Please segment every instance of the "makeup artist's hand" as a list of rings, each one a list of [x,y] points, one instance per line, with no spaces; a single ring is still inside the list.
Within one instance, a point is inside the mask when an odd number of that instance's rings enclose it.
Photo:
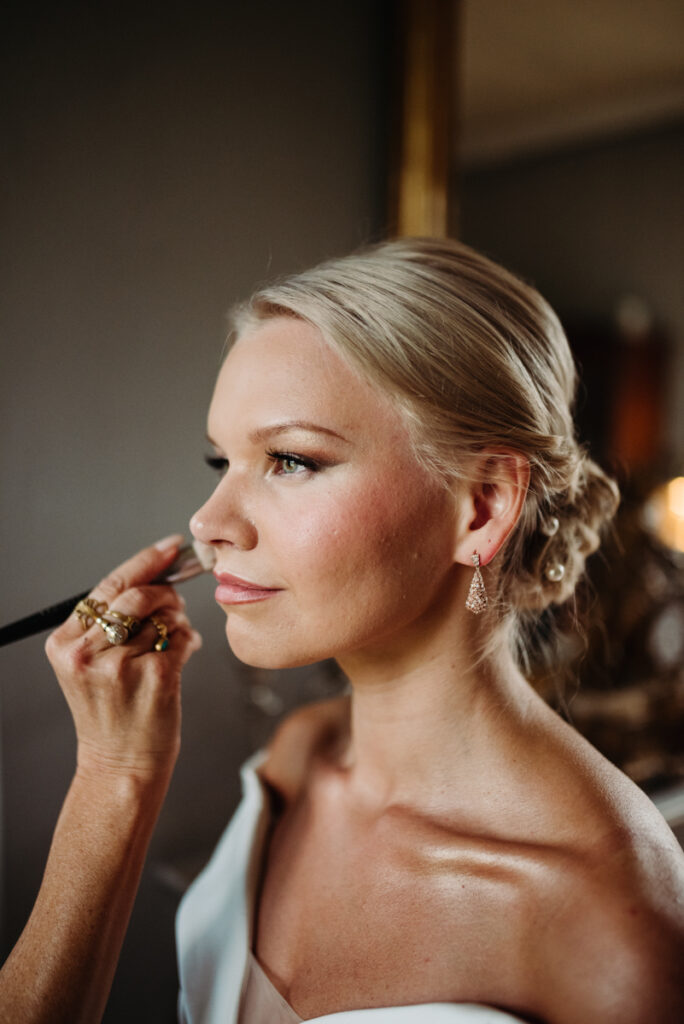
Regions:
[[[151,836],[166,793],[179,746],[180,718],[180,676],[184,664],[201,643],[184,614],[183,603],[171,586],[150,583],[174,561],[180,537],[144,550],[118,568],[92,591],[92,599],[107,602],[108,608],[143,621],[142,629],[120,646],[111,646],[102,627],[93,622],[85,633],[75,613],[49,637],[46,648],[74,718],[78,742],[78,764],[56,826],[40,890],[26,926],[0,973],[0,1020],[24,1024],[92,1024],[102,1018]],[[154,650],[161,633],[148,618],[153,615],[168,631],[168,650]]]
[[[151,581],[171,564],[183,539],[179,535],[147,548],[117,568],[92,590],[90,597],[117,611],[143,621],[142,629],[121,646],[111,645],[101,626],[93,622],[85,633],[80,619],[74,614],[47,639],[46,651],[73,715],[78,743],[78,773],[118,773],[144,778],[170,774],[177,756],[180,739],[180,679],[183,666],[202,641],[198,633],[193,630],[185,614],[183,600],[170,585],[151,585]],[[160,634],[148,617],[154,616],[168,629],[168,647],[164,652],[153,649]]]

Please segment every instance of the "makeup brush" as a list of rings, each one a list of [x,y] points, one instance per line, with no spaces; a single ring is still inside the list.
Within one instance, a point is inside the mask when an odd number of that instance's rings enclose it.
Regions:
[[[0,647],[57,626],[65,620],[79,601],[88,596],[90,589],[0,628]],[[213,547],[196,540],[182,547],[173,563],[158,577],[152,582],[156,584],[175,584],[212,570],[215,560]]]

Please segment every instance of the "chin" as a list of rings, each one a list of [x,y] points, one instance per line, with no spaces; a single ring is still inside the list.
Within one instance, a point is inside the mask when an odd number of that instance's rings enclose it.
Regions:
[[[261,630],[258,636],[241,635],[238,630],[231,628],[230,619],[226,624],[226,636],[232,652],[238,660],[251,667],[256,668],[274,670],[297,668],[304,667],[329,658],[331,654],[302,651],[293,644],[283,644],[280,638],[269,640]]]

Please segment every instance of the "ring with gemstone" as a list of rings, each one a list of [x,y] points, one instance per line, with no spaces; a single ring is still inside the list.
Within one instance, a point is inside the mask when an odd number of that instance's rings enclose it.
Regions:
[[[123,623],[116,621],[112,622],[98,615],[94,617],[94,621],[102,628],[110,644],[115,645],[122,645],[127,643],[131,636],[131,632]]]
[[[115,618],[126,627],[131,635],[133,635],[139,631],[142,625],[141,620],[116,610],[111,609],[106,612],[106,615],[110,618]]]
[[[159,619],[155,617],[150,617],[150,621],[156,628],[158,636],[156,643],[154,645],[154,650],[159,652],[166,651],[169,645],[167,626]]]
[[[139,620],[119,612],[108,610],[107,602],[99,602],[91,598],[86,598],[78,602],[74,610],[82,623],[83,629],[87,630],[93,622],[98,624],[105,634],[110,644],[119,646],[125,644],[140,627]],[[105,618],[107,614],[110,618]]]

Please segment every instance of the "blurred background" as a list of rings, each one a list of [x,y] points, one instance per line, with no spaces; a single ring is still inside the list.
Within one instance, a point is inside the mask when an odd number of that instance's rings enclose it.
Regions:
[[[7,0],[0,32],[3,140],[0,335],[2,624],[87,587],[132,551],[185,525],[213,484],[203,461],[206,408],[223,349],[226,310],[262,280],[395,233],[454,233],[532,281],[560,312],[583,373],[578,412],[582,436],[620,480],[625,496],[614,537],[593,564],[583,598],[590,624],[585,639],[568,632],[562,659],[577,668],[582,686],[564,697],[565,714],[658,801],[676,830],[682,825],[684,695],[684,221],[684,9],[678,0],[405,0],[349,0],[345,3],[175,2],[27,5]],[[180,892],[210,852],[239,798],[237,768],[288,708],[341,686],[333,665],[270,674],[242,667],[228,652],[209,577],[183,585],[191,614],[206,640],[185,674],[183,752],[155,835],[105,1021],[171,1024],[176,998],[173,919]],[[0,649],[2,955],[14,944],[35,899],[56,817],[74,767],[74,729],[37,637]],[[555,694],[541,665],[535,681]]]

